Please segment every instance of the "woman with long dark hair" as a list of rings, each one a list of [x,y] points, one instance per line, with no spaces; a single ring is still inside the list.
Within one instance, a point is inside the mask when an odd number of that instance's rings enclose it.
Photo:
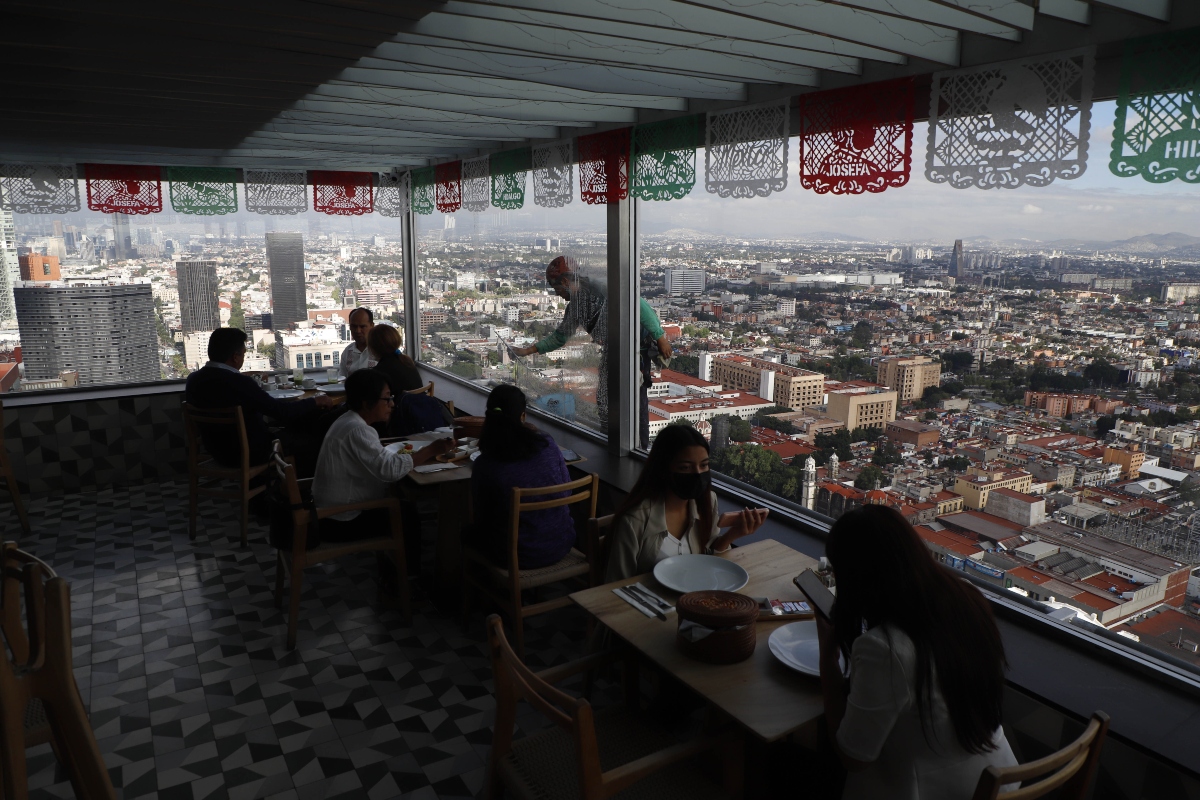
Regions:
[[[652,570],[658,561],[674,555],[723,553],[728,550],[734,541],[754,532],[767,517],[767,509],[751,509],[719,515],[716,496],[711,489],[708,443],[698,431],[688,425],[668,425],[657,435],[639,479],[614,519],[606,573],[609,581],[625,578]]]
[[[969,798],[985,766],[1007,766],[1017,763],[1000,726],[1006,661],[1000,635],[986,600],[970,583],[937,564],[913,528],[896,510],[883,506],[867,506],[847,513],[834,524],[825,549],[838,585],[831,626],[819,621],[821,674],[829,732],[849,773],[844,798]],[[849,667],[849,678],[838,663],[840,655]]]
[[[386,324],[378,324],[371,328],[367,336],[367,347],[369,353],[377,363],[373,368],[384,375],[394,396],[398,398],[401,394],[420,388],[423,384],[419,372],[413,359],[401,351],[401,337],[396,328]]]
[[[475,540],[501,565],[506,566],[506,548],[512,489],[551,486],[569,482],[570,478],[561,452],[551,437],[526,422],[526,397],[517,386],[502,385],[495,388],[488,397],[479,444],[480,454],[473,465],[472,490],[476,515],[498,521],[493,526],[476,525]],[[569,509],[565,506],[522,513],[518,533],[518,564],[520,569],[532,569],[555,564],[567,555],[575,542],[576,535]],[[547,500],[563,496],[557,493],[528,499]]]

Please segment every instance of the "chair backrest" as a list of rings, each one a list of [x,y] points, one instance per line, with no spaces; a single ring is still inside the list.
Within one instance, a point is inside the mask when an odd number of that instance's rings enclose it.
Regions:
[[[307,547],[307,538],[308,526],[312,516],[312,503],[306,503],[297,478],[294,463],[283,455],[281,442],[277,439],[273,443],[271,456],[269,461],[273,474],[271,492],[277,493],[277,498],[271,498],[273,504],[277,502],[285,504],[289,509],[290,536],[286,537],[289,541],[279,541],[274,528],[272,531],[271,542],[273,546],[284,549],[299,548],[303,550]]]
[[[452,418],[445,404],[425,389],[432,387],[432,383],[424,389],[403,393],[396,401],[388,426],[388,434],[401,436],[430,431],[452,424]]]
[[[513,488],[511,501],[508,550],[510,571],[515,576],[518,566],[518,540],[520,517],[522,513],[572,505],[577,503],[590,502],[588,518],[594,517],[597,508],[599,477],[595,474],[590,474],[583,478],[563,484],[541,487]],[[564,496],[545,500],[525,501],[524,497],[544,497],[556,494],[564,494]]]
[[[1042,797],[1061,787],[1062,791],[1058,796],[1063,800],[1082,800],[1087,794],[1095,774],[1100,752],[1109,726],[1109,718],[1104,712],[1096,711],[1081,736],[1065,747],[1039,760],[1006,768],[988,767],[982,772],[972,800],[1031,800]],[[1036,779],[1035,783],[1007,792],[1000,792],[1000,787],[1009,784],[1025,782]]]
[[[72,636],[69,585],[42,561],[26,553],[6,546],[3,555],[6,581],[10,572],[19,574],[19,581],[26,588],[26,609],[37,607],[37,621],[30,621],[30,658],[23,664],[11,662],[0,656],[0,780],[0,793],[6,797],[21,798],[27,796],[25,757],[25,728],[26,710],[31,699],[39,700],[45,712],[60,763],[69,776],[77,797],[86,800],[115,798],[115,793],[92,729],[73,673]],[[5,596],[5,613],[7,617],[9,598]],[[39,634],[38,641],[32,641],[35,629]],[[8,641],[8,627],[3,633]]]
[[[200,449],[205,431],[211,434],[234,436],[240,444],[239,450],[242,470],[249,470],[249,446],[243,413],[240,406],[210,409],[202,409],[183,401],[181,404],[187,440],[189,467],[193,467],[200,462]]]
[[[6,542],[0,550],[0,632],[8,646],[12,663],[19,668],[35,669],[41,666],[45,657],[46,617],[44,583],[57,576],[54,570],[41,560],[17,548],[14,542]]]
[[[487,619],[489,647],[492,661],[496,699],[496,719],[491,757],[497,761],[504,758],[511,750],[517,703],[522,699],[553,723],[571,734],[575,742],[575,750],[582,798],[588,800],[601,796],[602,776],[592,707],[586,699],[573,697],[545,681],[524,664],[508,642],[499,616],[494,614]]]
[[[416,389],[406,391],[407,394],[424,394],[433,397],[434,395],[434,382],[431,380],[427,385]]]
[[[614,513],[601,517],[590,517],[587,522],[587,553],[591,566],[592,585],[599,585],[606,571],[608,557],[611,546],[611,540],[608,533],[615,519]]]

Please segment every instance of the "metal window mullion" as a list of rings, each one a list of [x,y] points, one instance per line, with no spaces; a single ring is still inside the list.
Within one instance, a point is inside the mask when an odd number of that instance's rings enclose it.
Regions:
[[[415,361],[421,361],[420,347],[419,288],[416,242],[417,236],[415,211],[409,210],[401,217],[402,253],[402,274],[404,305],[404,327],[405,349],[408,355]]]
[[[608,331],[606,345],[608,349],[608,374],[606,378],[608,382],[608,432],[609,452],[619,456],[627,455],[637,445],[639,372],[637,360],[638,284],[636,251],[637,247],[635,198],[628,198],[607,204],[607,251]]]

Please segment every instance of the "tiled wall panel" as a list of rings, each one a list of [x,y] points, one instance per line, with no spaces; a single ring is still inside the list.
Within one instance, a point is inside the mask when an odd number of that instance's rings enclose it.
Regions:
[[[135,396],[50,403],[4,408],[4,442],[21,490],[32,495],[84,491],[186,477],[186,445],[178,392]]]

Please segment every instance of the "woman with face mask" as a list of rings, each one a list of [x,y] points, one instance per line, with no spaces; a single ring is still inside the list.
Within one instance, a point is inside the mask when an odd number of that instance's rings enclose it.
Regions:
[[[670,425],[663,429],[655,440],[641,475],[614,520],[605,580],[612,581],[651,571],[658,561],[675,555],[692,554],[718,554],[728,551],[733,542],[756,531],[767,517],[767,509],[749,509],[719,515],[716,496],[711,490],[708,443],[695,429],[684,425]]]

